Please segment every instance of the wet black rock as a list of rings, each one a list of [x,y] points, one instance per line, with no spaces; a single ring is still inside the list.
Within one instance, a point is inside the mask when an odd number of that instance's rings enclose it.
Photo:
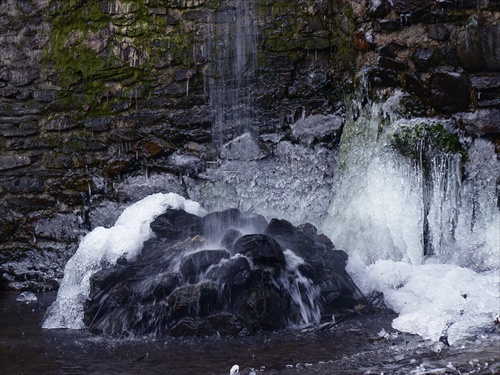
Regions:
[[[390,57],[392,58],[396,57],[396,54],[401,51],[406,47],[398,43],[392,42],[391,42],[386,45],[382,47],[378,50],[380,56]]]
[[[370,6],[368,9],[368,15],[372,18],[381,18],[385,17],[390,13],[392,9],[390,4],[388,0],[381,0],[383,1],[375,2],[371,2]]]
[[[397,76],[397,73],[393,71],[388,69],[378,68],[370,68],[367,72],[367,77],[369,81],[371,87],[398,87],[400,83]]]
[[[413,54],[412,59],[415,65],[415,67],[418,71],[423,72],[428,70],[433,67],[438,66],[442,58],[441,52],[439,48],[435,46],[430,46],[432,47],[419,49]]]
[[[192,237],[201,233],[201,220],[197,215],[190,214],[183,210],[177,210],[169,209],[163,214],[157,217],[151,224],[151,228],[157,235],[172,241],[176,241],[188,237]]]
[[[500,58],[498,51],[500,48],[500,25],[494,25],[490,27],[486,27],[474,18],[468,26],[463,31],[458,34],[457,47],[457,51],[460,61],[466,69],[473,71],[478,71],[482,70],[489,71],[500,71]]]
[[[430,81],[431,105],[437,110],[446,113],[450,113],[468,110],[471,103],[469,82],[467,76],[463,74],[452,72],[440,72],[432,74]]]
[[[263,216],[234,209],[211,213],[202,218],[184,212],[169,209],[150,224],[157,236],[145,242],[141,253],[136,259],[128,261],[123,257],[113,266],[95,273],[91,278],[91,290],[84,314],[84,322],[92,332],[127,335],[141,335],[146,334],[179,336],[242,335],[285,328],[290,325],[304,326],[319,323],[322,312],[329,314],[353,308],[359,297],[356,287],[345,270],[347,256],[344,251],[336,250],[330,240],[309,223],[296,227],[285,220],[272,219],[268,226]]]
[[[428,28],[427,35],[432,39],[439,41],[446,41],[448,40],[450,36],[450,32],[448,28],[445,25],[441,24],[430,24]]]
[[[234,252],[237,254],[241,254],[251,258],[256,265],[267,267],[272,267],[276,275],[280,274],[281,270],[285,267],[286,261],[281,247],[277,241],[270,237],[262,234],[249,234],[251,235],[246,235],[237,240],[234,246]]]
[[[403,71],[408,69],[408,65],[405,63],[392,58],[381,56],[379,59],[378,64],[383,68],[392,69],[390,70],[397,71]]]

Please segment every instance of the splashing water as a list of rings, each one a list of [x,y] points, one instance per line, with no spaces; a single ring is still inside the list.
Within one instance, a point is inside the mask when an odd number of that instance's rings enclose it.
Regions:
[[[312,281],[300,273],[299,266],[305,263],[303,259],[295,254],[292,250],[287,249],[284,252],[286,258],[287,266],[286,273],[279,279],[284,288],[288,290],[293,300],[293,303],[299,307],[300,315],[300,322],[299,327],[305,327],[317,324],[320,322],[321,316],[319,300],[320,292],[319,286],[314,285]]]
[[[167,208],[182,209],[199,216],[205,215],[206,211],[197,203],[186,199],[174,193],[165,194],[158,193],[149,196],[127,208],[120,216],[112,228],[98,227],[83,238],[76,252],[65,266],[64,276],[59,289],[57,299],[47,312],[43,327],[49,329],[60,328],[81,329],[85,328],[82,320],[85,301],[88,297],[90,289],[90,277],[99,270],[115,265],[119,257],[124,257],[128,260],[133,260],[141,251],[143,243],[153,235],[150,225],[154,218],[164,212]]]

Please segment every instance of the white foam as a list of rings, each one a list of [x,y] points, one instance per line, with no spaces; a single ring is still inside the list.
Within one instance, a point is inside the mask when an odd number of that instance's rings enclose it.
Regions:
[[[181,196],[173,193],[164,194],[158,193],[147,197],[125,209],[116,222],[114,226],[110,228],[98,227],[84,237],[76,252],[66,265],[63,279],[59,289],[57,299],[48,311],[43,327],[48,329],[61,328],[80,329],[84,328],[83,320],[83,307],[90,290],[90,277],[99,270],[115,264],[118,258],[125,256],[127,260],[133,260],[140,252],[145,241],[154,235],[149,225],[155,217],[163,213],[167,208],[181,209],[201,217],[207,213],[198,203],[185,199]]]
[[[429,262],[421,265],[412,265],[407,262],[380,260],[366,267],[360,262],[359,257],[353,256],[349,261],[348,270],[364,293],[369,294],[375,290],[384,293],[386,304],[400,315],[393,322],[393,328],[403,331],[418,334],[424,338],[436,341],[442,336],[447,336],[448,342],[452,345],[459,340],[482,333],[493,326],[494,318],[500,307],[500,279],[497,271],[478,273],[472,270],[454,265]]]

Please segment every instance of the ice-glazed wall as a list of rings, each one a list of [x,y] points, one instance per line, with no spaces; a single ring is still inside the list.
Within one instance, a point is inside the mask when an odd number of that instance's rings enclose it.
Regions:
[[[497,1],[347,1],[343,0],[235,1],[192,0],[106,1],[6,0],[0,6],[0,273],[2,284],[9,288],[56,289],[65,263],[76,248],[79,237],[98,225],[111,226],[125,206],[155,192],[174,192],[198,201],[209,209],[238,205],[276,217],[286,217],[295,223],[310,221],[320,226],[335,196],[337,165],[346,147],[339,144],[345,126],[356,120],[356,107],[368,104],[352,100],[362,86],[372,103],[384,102],[398,90],[405,92],[403,118],[430,117],[450,125],[445,130],[459,135],[470,160],[498,147],[499,88],[499,5]],[[469,189],[481,190],[486,173],[480,168],[465,177],[474,182]],[[492,168],[496,168],[497,159],[487,159]],[[474,202],[475,213],[484,209]],[[360,148],[375,146],[371,141]],[[432,220],[441,220],[437,212]]]

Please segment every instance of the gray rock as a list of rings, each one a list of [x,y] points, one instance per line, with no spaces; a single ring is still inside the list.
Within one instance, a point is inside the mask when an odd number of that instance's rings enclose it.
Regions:
[[[18,178],[4,182],[4,186],[7,191],[11,193],[42,193],[44,186],[42,179],[37,177],[27,176],[23,176]]]
[[[489,27],[484,27],[476,20],[468,24],[464,31],[460,32],[458,36],[457,47],[457,51],[460,61],[466,69],[473,71],[483,70],[500,71],[500,55],[498,52],[500,49],[500,25],[496,25]]]
[[[460,113],[456,116],[458,120],[459,124],[467,133],[481,136],[487,134],[500,134],[500,109],[479,109],[475,111],[470,113]]]
[[[496,73],[483,73],[470,76],[471,84],[474,89],[481,90],[485,90],[496,89],[500,90],[500,74]]]
[[[295,139],[309,146],[316,142],[321,142],[335,139],[340,136],[344,121],[342,117],[337,115],[317,115],[313,116],[309,116],[299,120],[291,126],[292,134]]]
[[[87,120],[84,123],[85,128],[91,129],[93,131],[97,132],[101,132],[109,130],[111,122],[111,117],[104,117],[100,118],[95,118]]]
[[[32,93],[34,99],[38,102],[51,102],[55,100],[57,96],[57,94],[55,90],[37,90]]]
[[[81,220],[76,214],[72,213],[63,214],[61,213],[57,213],[50,217],[41,217],[37,218],[32,222],[30,223],[31,233],[37,238],[41,238],[53,240],[70,243],[76,241],[80,232],[79,228]]]
[[[54,117],[45,124],[44,129],[47,131],[60,131],[70,129],[75,127],[78,126],[77,122],[72,120],[68,117],[64,115]]]
[[[0,158],[0,170],[7,170],[19,167],[30,165],[32,161],[30,157],[26,155],[16,155],[12,154],[10,155],[1,155]]]
[[[249,133],[244,133],[242,135],[223,145],[220,150],[220,158],[230,160],[258,160],[263,158],[269,154],[264,152],[259,145],[253,136]]]
[[[441,24],[430,24],[428,29],[427,34],[430,38],[439,41],[446,41],[448,40],[450,36],[450,32],[448,28],[445,25]]]

